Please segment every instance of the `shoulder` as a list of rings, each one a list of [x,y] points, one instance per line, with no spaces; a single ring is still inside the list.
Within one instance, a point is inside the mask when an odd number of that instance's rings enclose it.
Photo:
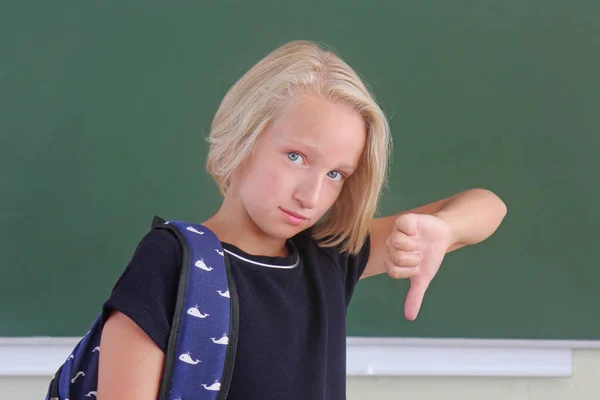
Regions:
[[[119,311],[126,315],[145,331],[150,338],[165,352],[172,321],[177,293],[183,255],[183,249],[177,237],[169,229],[153,229],[140,240],[131,258],[122,274],[114,286],[110,296],[103,306],[103,316],[105,321],[113,310]]]
[[[370,253],[370,235],[368,235],[363,245],[357,254],[352,254],[341,250],[340,246],[332,246],[328,247],[322,246],[320,242],[314,238],[310,230],[305,230],[293,238],[294,242],[300,250],[311,251],[317,251],[329,258],[336,264],[343,267],[350,263],[360,263],[364,261],[365,265]]]
[[[135,275],[146,274],[150,273],[150,276],[163,275],[171,275],[171,273],[180,271],[183,249],[177,237],[169,229],[153,229],[141,238],[125,270],[116,285],[118,285],[131,274]]]
[[[352,295],[355,286],[366,267],[369,257],[371,244],[369,235],[357,255],[341,251],[340,246],[326,247],[322,246],[312,235],[311,230],[305,230],[293,238],[294,242],[298,248],[301,255],[308,258],[312,261],[321,264],[330,264],[337,270],[346,288],[346,292],[348,301]],[[324,265],[319,265],[319,267],[324,267]]]
[[[176,256],[182,254],[182,247],[180,242],[173,232],[168,229],[160,228],[155,228],[146,234],[139,243],[136,252],[162,254],[168,256]]]

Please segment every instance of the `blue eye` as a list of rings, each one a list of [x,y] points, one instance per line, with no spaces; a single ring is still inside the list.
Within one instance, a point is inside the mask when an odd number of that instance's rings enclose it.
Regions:
[[[328,173],[328,177],[332,178],[331,179],[339,181],[343,179],[343,174],[337,171],[331,171]]]
[[[296,163],[299,161],[300,165],[301,164],[303,160],[303,158],[299,153],[295,152],[288,152],[287,155],[288,159],[293,162]]]

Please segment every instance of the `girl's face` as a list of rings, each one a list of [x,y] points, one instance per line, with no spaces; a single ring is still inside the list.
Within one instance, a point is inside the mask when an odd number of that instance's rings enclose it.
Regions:
[[[299,101],[281,118],[269,126],[256,143],[252,154],[233,176],[227,193],[239,201],[249,220],[264,233],[273,238],[287,239],[315,224],[330,208],[338,197],[346,179],[357,169],[366,141],[366,126],[362,116],[347,105],[322,99],[316,96],[305,96]]]

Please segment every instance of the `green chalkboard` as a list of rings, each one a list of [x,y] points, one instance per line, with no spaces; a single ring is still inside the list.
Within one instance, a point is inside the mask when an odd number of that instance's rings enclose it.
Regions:
[[[216,211],[220,200],[216,186],[203,171],[210,121],[228,87],[259,59],[283,43],[297,39],[317,40],[331,46],[365,78],[389,116],[394,137],[394,153],[390,186],[381,206],[385,215],[430,202],[472,187],[486,187],[501,195],[510,210],[501,229],[486,242],[449,255],[427,295],[418,321],[405,322],[402,309],[408,283],[381,276],[360,282],[349,312],[349,335],[376,336],[572,339],[600,339],[600,268],[597,257],[600,220],[600,51],[600,3],[593,1],[522,0],[500,1],[267,1],[250,2],[72,1],[1,2],[0,16],[0,336],[74,336],[84,334],[154,216],[202,221]]]

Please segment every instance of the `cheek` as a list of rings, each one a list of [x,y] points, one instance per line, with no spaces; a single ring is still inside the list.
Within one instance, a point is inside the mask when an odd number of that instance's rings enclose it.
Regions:
[[[336,185],[332,185],[325,191],[324,196],[324,205],[326,209],[325,211],[329,210],[334,204],[338,199],[341,192],[341,186]]]
[[[243,192],[244,196],[253,206],[261,208],[275,202],[280,202],[282,196],[287,188],[286,186],[289,182],[285,178],[285,174],[282,168],[278,168],[270,163],[262,163],[249,170],[244,179],[243,184]]]

